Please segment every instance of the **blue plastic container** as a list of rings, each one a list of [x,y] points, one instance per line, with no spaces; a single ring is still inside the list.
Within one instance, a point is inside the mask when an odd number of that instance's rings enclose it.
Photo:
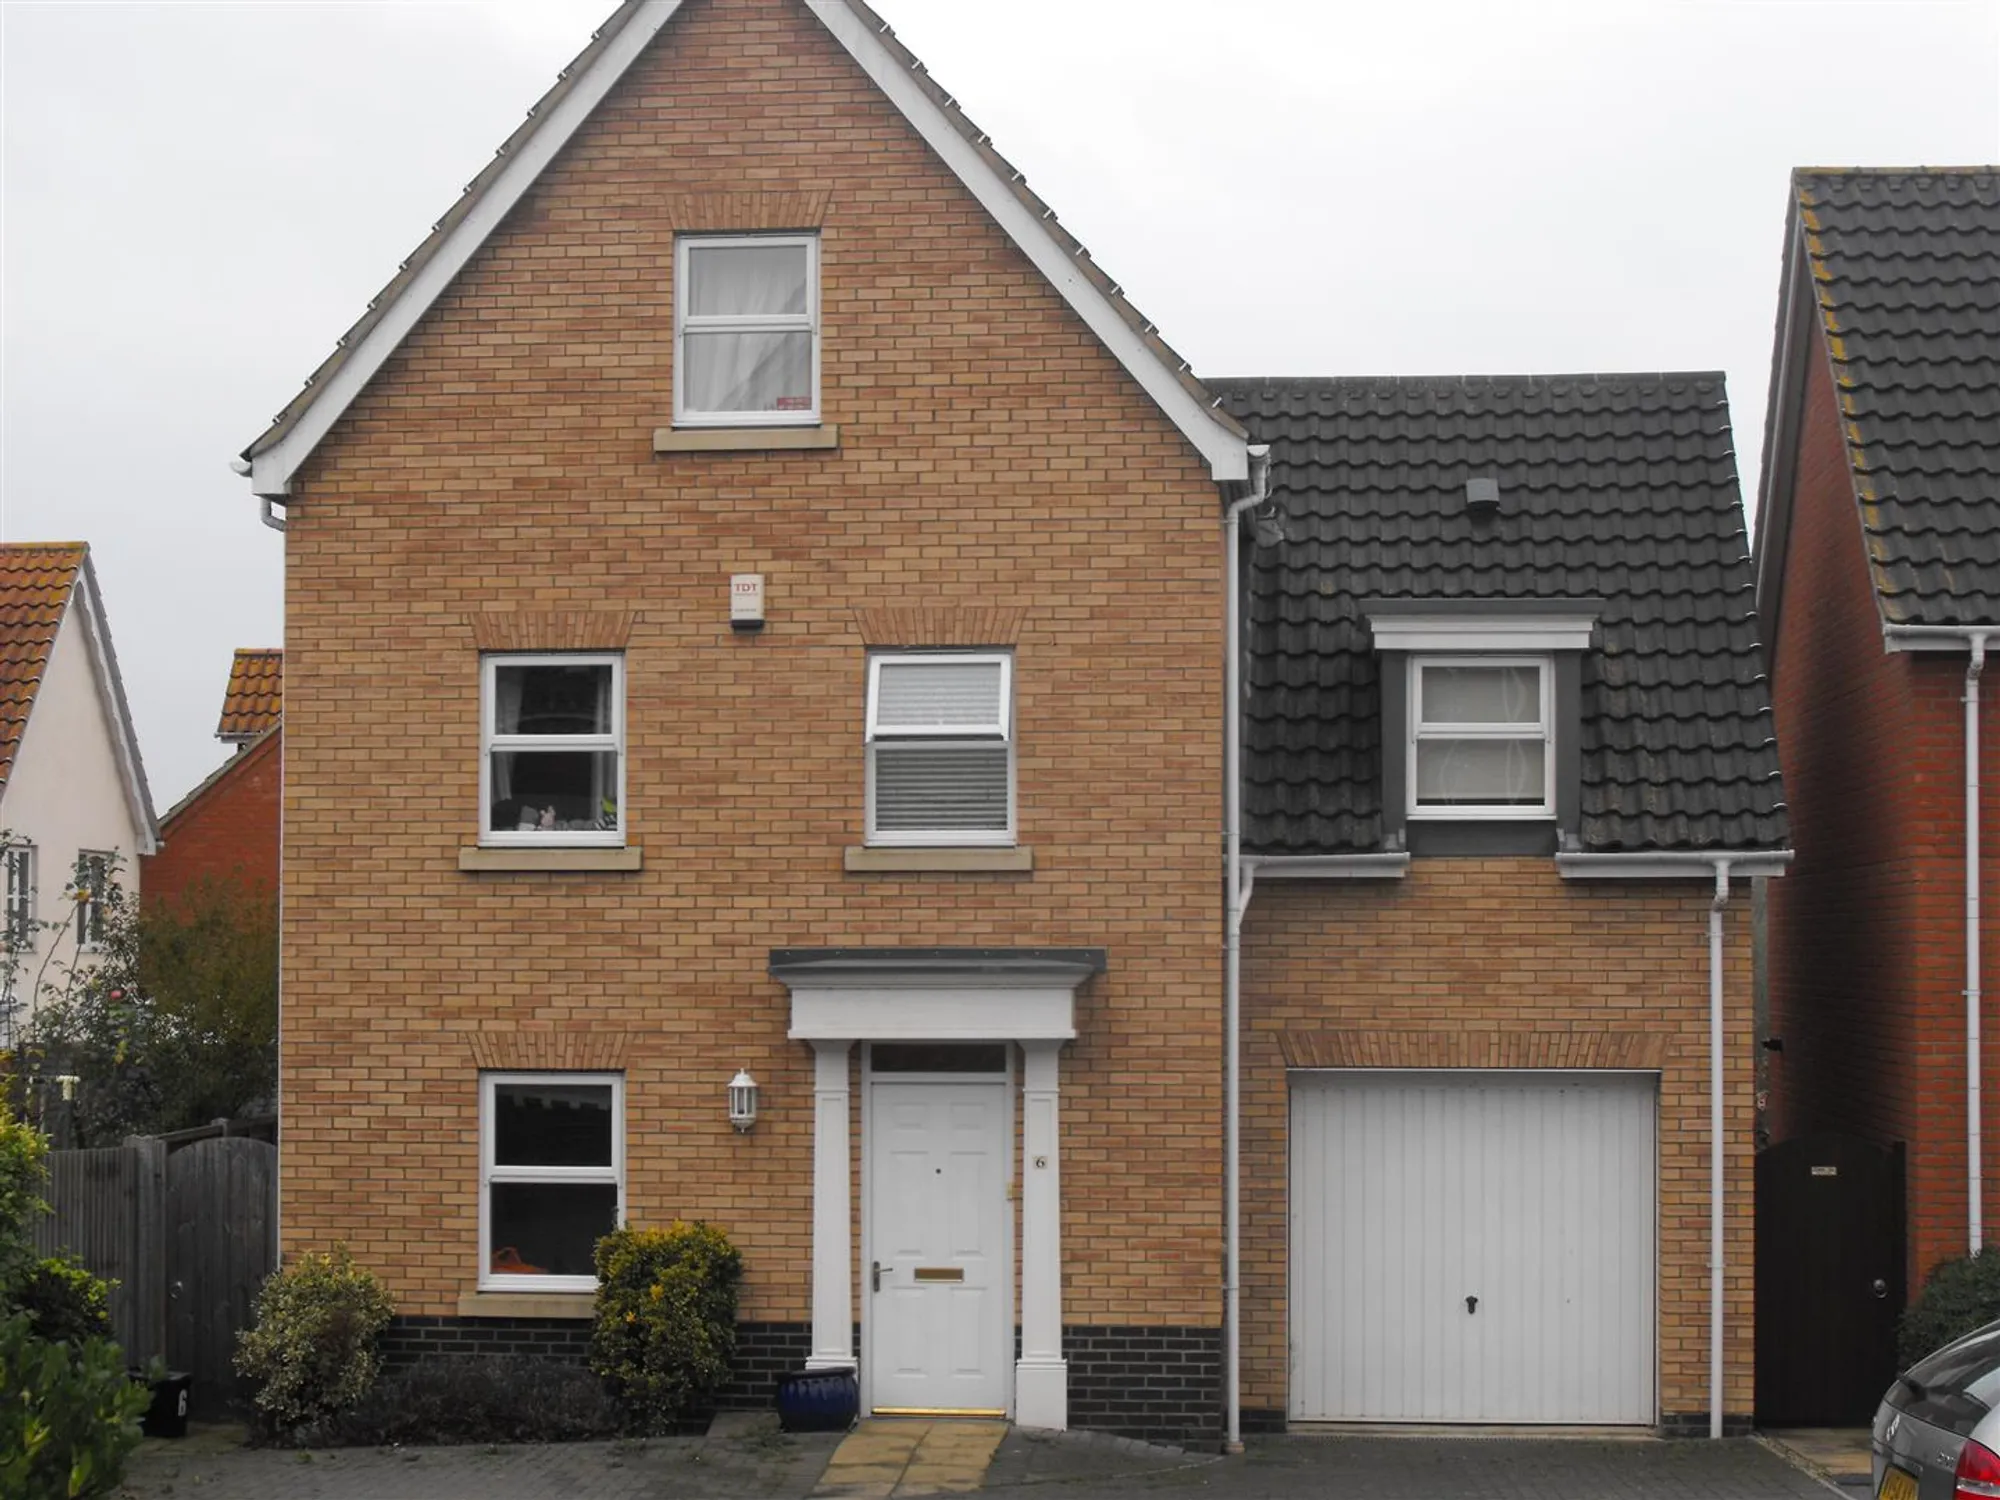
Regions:
[[[855,1371],[849,1370],[801,1370],[780,1378],[776,1387],[775,1400],[782,1430],[790,1433],[844,1431],[855,1423],[858,1412],[858,1382]]]

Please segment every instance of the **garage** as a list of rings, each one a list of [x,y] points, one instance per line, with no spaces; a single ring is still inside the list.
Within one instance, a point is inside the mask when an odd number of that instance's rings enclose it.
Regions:
[[[1657,1076],[1648,1072],[1296,1070],[1290,1078],[1290,1417],[1296,1421],[1504,1424],[1651,1425],[1656,1415]]]

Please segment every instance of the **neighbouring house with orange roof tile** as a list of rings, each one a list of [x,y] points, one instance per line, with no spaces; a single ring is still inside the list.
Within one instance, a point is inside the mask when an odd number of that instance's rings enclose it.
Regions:
[[[0,830],[4,830],[5,993],[0,993],[0,1044],[11,1045],[16,1025],[32,1012],[37,991],[64,978],[88,954],[102,921],[103,907],[90,897],[91,877],[115,866],[128,892],[139,882],[138,860],[157,848],[155,817],[98,582],[85,543],[0,543]]]
[[[160,850],[143,860],[143,902],[149,911],[173,905],[203,883],[238,887],[247,898],[275,897],[278,887],[283,751],[282,711],[283,651],[276,648],[239,648],[234,655],[215,737],[234,748],[230,757],[160,818]]]

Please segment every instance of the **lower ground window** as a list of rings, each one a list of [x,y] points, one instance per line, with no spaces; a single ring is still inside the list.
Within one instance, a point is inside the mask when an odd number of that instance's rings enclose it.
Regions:
[[[596,1241],[622,1222],[624,1169],[622,1077],[614,1073],[486,1073],[481,1075],[482,1198],[481,1203],[481,1287],[544,1290],[587,1290],[596,1287],[593,1258]]]

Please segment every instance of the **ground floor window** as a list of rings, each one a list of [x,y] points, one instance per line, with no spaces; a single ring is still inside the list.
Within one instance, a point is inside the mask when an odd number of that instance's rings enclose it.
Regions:
[[[482,1073],[481,1077],[481,1287],[499,1289],[594,1290],[593,1252],[597,1240],[622,1222],[624,1177],[623,1076],[613,1073]]]

